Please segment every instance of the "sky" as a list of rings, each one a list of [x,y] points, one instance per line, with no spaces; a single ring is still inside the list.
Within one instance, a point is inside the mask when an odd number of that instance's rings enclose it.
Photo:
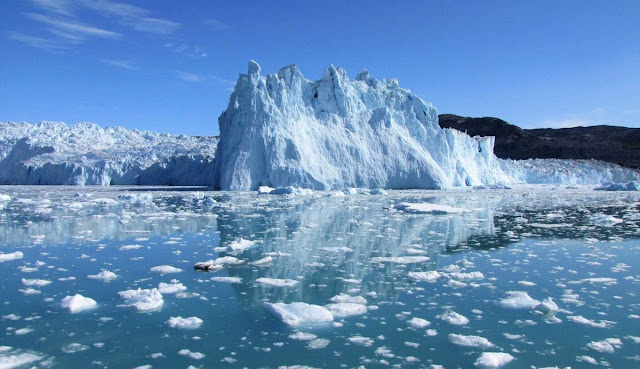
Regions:
[[[0,0],[0,121],[39,121],[93,122],[103,126],[116,126],[190,135],[217,135],[217,118],[226,108],[238,74],[247,72],[247,64],[252,58],[261,64],[263,74],[274,73],[286,65],[297,64],[306,78],[316,81],[330,64],[344,67],[352,78],[365,67],[378,79],[398,78],[400,85],[433,104],[439,112],[470,116],[495,116],[525,128],[555,127],[606,124],[640,127],[640,1],[399,1],[309,1],[117,0]]]

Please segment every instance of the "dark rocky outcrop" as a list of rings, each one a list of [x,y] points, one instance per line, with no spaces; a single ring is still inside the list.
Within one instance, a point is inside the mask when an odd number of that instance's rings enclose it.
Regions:
[[[440,114],[439,119],[439,125],[444,128],[453,128],[467,133],[472,136],[495,136],[495,142],[494,153],[501,158],[519,159],[542,158],[575,159],[595,159],[615,163],[629,168],[640,169],[640,128],[631,128],[606,125],[556,129],[523,129],[497,118],[488,117],[478,118],[463,117],[451,114]]]

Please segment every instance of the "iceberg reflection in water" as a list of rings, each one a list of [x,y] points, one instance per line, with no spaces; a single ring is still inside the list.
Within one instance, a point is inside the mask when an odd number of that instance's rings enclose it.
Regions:
[[[316,192],[311,194],[267,195],[160,188],[3,187],[0,214],[0,270],[3,276],[0,328],[7,333],[0,354],[0,365],[11,362],[40,367],[64,367],[93,364],[97,367],[273,367],[299,365],[318,367],[395,365],[405,367],[427,367],[432,364],[466,367],[499,361],[508,367],[580,366],[585,361],[625,368],[637,364],[640,307],[637,303],[640,224],[639,195],[535,186],[507,190],[393,191],[380,195]],[[94,299],[98,304],[73,314],[61,306],[62,299],[80,294],[77,300]],[[212,264],[210,273],[192,269],[198,261]]]

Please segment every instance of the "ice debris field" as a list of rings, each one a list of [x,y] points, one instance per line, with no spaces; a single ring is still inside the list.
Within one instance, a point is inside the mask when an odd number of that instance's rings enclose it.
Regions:
[[[0,272],[2,276],[0,314],[0,368],[238,368],[555,368],[640,367],[640,193],[592,190],[592,186],[539,185],[497,189],[484,188],[431,191],[294,191],[280,195],[254,192],[204,192],[186,188],[138,187],[4,187],[0,189]]]

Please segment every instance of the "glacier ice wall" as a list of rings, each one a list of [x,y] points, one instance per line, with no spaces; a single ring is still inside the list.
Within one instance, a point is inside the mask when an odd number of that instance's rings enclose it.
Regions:
[[[91,123],[78,123],[70,126],[56,122],[44,122],[37,124],[8,122],[0,124],[0,184],[104,185],[212,185],[212,169],[217,137],[192,137],[126,129],[121,127],[103,128]]]
[[[364,71],[351,81],[344,69],[330,66],[319,81],[306,80],[296,65],[284,67],[276,74],[261,76],[259,64],[251,60],[247,74],[240,75],[227,109],[219,118],[220,136],[215,162],[215,185],[224,190],[254,190],[263,185],[274,187],[292,186],[319,189],[331,189],[353,187],[403,189],[408,188],[424,189],[509,182],[509,178],[502,170],[497,159],[493,154],[493,138],[473,138],[456,130],[442,129],[438,126],[436,109],[409,91],[399,87],[397,80],[377,80]]]
[[[508,174],[512,183],[541,184],[556,184],[589,185],[599,184],[609,182],[617,183],[640,180],[640,174],[636,171],[622,167],[616,164],[595,160],[538,159],[516,160],[512,160],[508,159],[504,160],[500,159],[500,165],[504,172]]]

